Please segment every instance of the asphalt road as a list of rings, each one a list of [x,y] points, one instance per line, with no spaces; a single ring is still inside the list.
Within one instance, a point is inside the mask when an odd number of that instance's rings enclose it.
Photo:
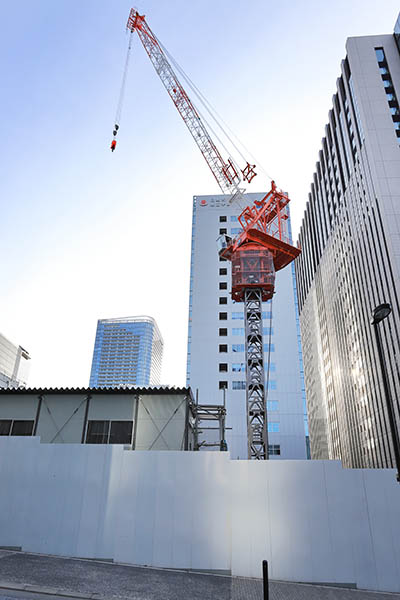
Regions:
[[[225,576],[129,566],[98,561],[48,556],[0,550],[0,600],[67,600],[89,599],[109,600],[263,600],[262,581],[258,580]],[[280,582],[270,582],[270,600],[400,600],[400,594],[375,593],[358,590]]]

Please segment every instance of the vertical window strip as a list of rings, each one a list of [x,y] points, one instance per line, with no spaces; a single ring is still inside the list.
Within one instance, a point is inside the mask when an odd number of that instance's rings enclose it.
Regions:
[[[349,83],[349,87],[355,115],[357,128],[358,133],[360,141],[360,145],[362,145],[365,139],[364,131],[362,125],[360,113],[354,89],[354,86],[352,77],[350,74]]]
[[[385,53],[382,47],[374,48],[380,70],[381,78],[383,82],[388,103],[394,125],[395,130],[398,140],[399,145],[400,143],[400,114],[399,105],[388,65],[386,59]]]

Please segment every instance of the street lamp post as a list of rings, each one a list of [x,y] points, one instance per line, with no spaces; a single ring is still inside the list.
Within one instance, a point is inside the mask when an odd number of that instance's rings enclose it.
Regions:
[[[383,320],[388,317],[391,312],[391,306],[387,303],[383,303],[376,307],[373,311],[371,319],[371,325],[373,325],[376,338],[378,353],[382,376],[389,423],[394,451],[397,470],[396,480],[400,483],[400,448],[398,432],[396,427],[394,410],[390,392],[386,363],[384,358],[381,335],[379,327],[379,323]]]

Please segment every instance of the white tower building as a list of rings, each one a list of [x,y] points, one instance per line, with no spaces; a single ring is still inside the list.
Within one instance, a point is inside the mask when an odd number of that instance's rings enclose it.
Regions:
[[[222,404],[225,393],[227,412],[227,442],[232,458],[247,459],[247,426],[245,380],[244,324],[243,303],[236,303],[231,300],[231,263],[220,259],[217,252],[216,239],[222,232],[232,236],[239,232],[237,217],[241,210],[236,206],[229,205],[227,196],[194,196],[193,210],[187,370],[187,383],[198,396],[201,404]],[[267,404],[269,452],[270,458],[303,459],[307,457],[307,429],[301,354],[299,343],[296,295],[294,269],[290,266],[276,275],[276,293],[273,300],[264,304],[263,311],[266,378],[268,382]],[[266,194],[247,194],[247,198],[250,203]]]

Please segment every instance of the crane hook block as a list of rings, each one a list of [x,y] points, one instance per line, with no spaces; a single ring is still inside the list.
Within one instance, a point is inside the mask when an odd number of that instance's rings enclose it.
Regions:
[[[116,140],[112,140],[110,148],[113,153],[116,147],[117,142]]]
[[[115,130],[118,131],[119,129],[119,125],[117,124],[115,124]]]

